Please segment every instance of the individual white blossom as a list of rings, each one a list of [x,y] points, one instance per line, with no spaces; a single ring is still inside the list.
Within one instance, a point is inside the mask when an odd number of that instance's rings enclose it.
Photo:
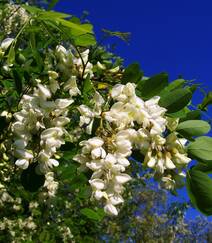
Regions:
[[[95,92],[95,94],[91,102],[93,104],[93,108],[91,108],[83,104],[78,107],[78,109],[80,113],[80,119],[79,126],[81,127],[86,126],[86,132],[89,134],[91,134],[92,129],[94,120],[94,118],[100,118],[100,116],[102,112],[102,107],[105,102],[102,96],[97,92]]]
[[[0,45],[0,49],[3,51],[6,51],[12,43],[14,40],[14,38],[7,38],[3,40]]]

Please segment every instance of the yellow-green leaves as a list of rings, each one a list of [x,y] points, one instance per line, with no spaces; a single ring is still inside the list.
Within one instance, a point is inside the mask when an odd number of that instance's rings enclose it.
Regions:
[[[67,32],[66,34],[72,39],[75,45],[84,46],[94,45],[96,42],[95,38],[93,34],[93,27],[92,25],[87,23],[85,24],[77,23],[76,21],[72,21],[71,16],[71,15],[63,13],[52,11],[44,11],[38,8],[30,6],[24,5],[22,6],[33,15],[36,20],[40,21],[44,21],[46,25],[48,25],[58,30],[61,30],[61,32]],[[63,31],[63,27],[64,28],[68,29]]]

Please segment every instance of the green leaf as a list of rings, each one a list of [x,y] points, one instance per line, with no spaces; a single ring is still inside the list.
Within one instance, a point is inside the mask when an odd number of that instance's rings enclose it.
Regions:
[[[201,118],[201,111],[199,110],[192,110],[194,111],[190,111],[185,114],[185,116],[180,119],[180,123],[181,122],[188,120],[200,120]]]
[[[8,65],[13,64],[14,64],[15,58],[15,52],[14,45],[11,45],[9,51],[7,58],[7,61]]]
[[[63,26],[66,27],[70,28],[72,34],[76,36],[77,36],[88,33],[92,34],[93,32],[92,33],[93,26],[90,24],[77,24],[67,20],[61,19],[57,19],[57,21],[55,22],[57,22]]]
[[[22,172],[21,177],[21,182],[26,191],[34,192],[38,190],[44,184],[45,180],[45,175],[38,175],[35,170],[38,163],[31,163],[28,168]]]
[[[191,200],[191,201],[194,205],[198,209],[203,213],[207,215],[212,215],[212,179],[205,173],[196,169],[192,168],[191,170],[187,172],[186,182],[187,186],[188,193]]]
[[[5,131],[4,130],[7,126],[8,125],[6,119],[6,117],[2,116],[0,116],[0,127],[1,131]]]
[[[80,210],[81,214],[82,214],[88,218],[92,220],[99,221],[103,219],[101,218],[105,217],[99,214],[95,211],[92,209],[88,208],[84,208]]]
[[[212,139],[211,137],[203,136],[198,138],[194,141],[195,142],[190,143],[187,149],[188,149],[188,153],[191,158],[199,159],[205,161],[206,163],[212,161]]]
[[[81,35],[74,38],[74,42],[76,46],[80,46],[85,47],[89,46],[94,45],[96,44],[96,40],[93,34],[83,34],[85,35]]]
[[[208,122],[200,120],[188,120],[183,122],[182,122],[178,125],[177,130],[177,131],[183,135],[184,134],[191,136],[199,136],[208,133],[210,130],[210,124],[209,126]]]
[[[36,7],[23,4],[22,7],[30,13],[32,14],[36,14],[41,12],[44,10],[40,10],[42,9]]]
[[[13,75],[15,83],[15,86],[18,94],[21,94],[22,92],[22,77],[20,71],[18,71],[15,69],[13,69]]]
[[[167,116],[174,118],[181,118],[182,119],[186,117],[188,112],[190,112],[190,110],[186,107],[184,107],[184,108],[176,112],[172,113],[167,113]]]
[[[208,92],[208,93],[204,98],[201,104],[200,103],[198,107],[202,110],[205,111],[207,108],[207,106],[212,104],[212,91]]]
[[[173,113],[179,111],[185,107],[186,106],[187,106],[190,101],[192,97],[192,94],[190,90],[188,89],[177,89],[173,91],[168,93],[167,92],[164,96],[163,95],[159,101],[159,105],[167,109],[167,113]]]
[[[133,150],[131,156],[133,159],[141,163],[143,163],[144,159],[144,155],[142,154],[140,150],[136,149],[138,150]]]
[[[121,83],[125,84],[129,82],[138,83],[141,79],[143,75],[143,73],[140,69],[140,67],[139,63],[132,63],[134,64],[130,64],[125,70],[122,77],[121,82]]]
[[[45,19],[48,20],[55,20],[67,18],[72,17],[68,14],[62,13],[61,12],[49,11],[43,11],[39,12],[39,14],[38,19],[45,20]]]
[[[159,95],[162,96],[166,93],[174,90],[180,88],[182,88],[186,81],[183,79],[179,79],[175,80],[169,83],[169,84],[164,90],[163,89]]]
[[[54,7],[58,2],[60,0],[51,0],[51,1],[48,6],[48,10],[53,9],[51,8],[55,8]]]
[[[83,86],[83,93],[82,91],[83,98],[86,104],[88,104],[90,102],[90,98],[93,93],[94,87],[92,81],[90,80],[90,76],[89,73],[84,81]]]
[[[138,84],[137,88],[139,92],[140,96],[147,99],[159,94],[168,84],[168,77],[167,73],[161,73],[154,76],[144,80],[141,80]]]
[[[47,25],[51,24],[51,22],[58,24],[56,25],[61,25],[70,29],[70,30],[74,36],[77,36],[88,33],[92,34],[93,32],[92,33],[93,26],[90,24],[79,24],[75,23],[70,20],[66,20],[63,18],[67,18],[72,17],[69,15],[64,13],[52,11],[44,11],[38,8],[30,6],[24,5],[22,6],[28,11],[33,14],[37,14],[37,19],[44,21]]]

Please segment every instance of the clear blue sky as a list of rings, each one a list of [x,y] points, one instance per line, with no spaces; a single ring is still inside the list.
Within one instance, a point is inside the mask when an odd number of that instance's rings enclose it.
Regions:
[[[80,16],[84,10],[89,12],[88,18],[94,26],[94,30],[98,40],[101,36],[101,29],[103,28],[115,31],[131,32],[131,40],[129,46],[115,38],[106,43],[118,43],[116,53],[125,58],[125,65],[135,61],[139,62],[146,76],[150,76],[163,71],[169,72],[170,80],[176,79],[178,75],[182,75],[186,79],[196,79],[197,82],[201,82],[207,91],[212,90],[212,28],[212,1],[208,0],[201,1],[193,0],[132,0],[128,1],[124,0],[109,0],[105,1],[97,0],[60,0],[54,9],[56,10]],[[192,218],[199,213],[194,210],[189,210],[187,217]],[[200,102],[201,96],[197,95],[194,100],[197,105]],[[181,196],[187,198],[185,191],[182,191]],[[212,116],[212,108],[209,115]]]

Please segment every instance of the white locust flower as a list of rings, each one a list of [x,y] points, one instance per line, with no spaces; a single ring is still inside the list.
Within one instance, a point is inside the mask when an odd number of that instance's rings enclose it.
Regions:
[[[0,49],[2,49],[2,51],[6,51],[7,50],[14,40],[14,38],[7,38],[5,39],[1,42]]]
[[[158,104],[160,97],[156,96],[144,102],[141,98],[136,95],[135,88],[136,88],[135,84],[127,83],[126,85],[118,84],[113,87],[111,91],[111,97],[116,101],[108,112],[105,112],[105,119],[112,123],[114,123],[119,130],[121,130],[129,127],[133,127],[135,122],[143,128],[149,129],[151,134],[161,134],[165,131],[167,122],[164,116],[166,109],[159,106]]]
[[[48,71],[49,77],[49,87],[52,93],[56,93],[56,92],[60,87],[58,81],[56,80],[58,77],[58,73],[57,73],[54,71]]]
[[[96,118],[100,118],[100,117],[102,110],[102,106],[105,102],[102,96],[97,92],[96,92],[91,102],[93,105],[93,109],[89,108],[88,106],[84,105],[83,104],[78,107],[78,109],[81,115],[80,118],[79,126],[81,127],[86,126],[86,132],[89,134],[91,134],[94,120],[95,116]]]
[[[78,89],[76,80],[76,76],[71,76],[71,77],[64,85],[64,89],[65,91],[69,91],[69,93],[71,97],[74,96],[78,95],[79,94],[80,96],[81,92],[79,89]]]
[[[127,129],[129,130],[119,132],[106,142],[100,137],[94,137],[90,139],[80,142],[80,146],[82,146],[81,154],[76,155],[73,159],[82,164],[80,168],[85,169],[86,167],[92,170],[93,173],[89,182],[92,188],[92,197],[98,200],[105,200],[105,205],[104,209],[106,213],[113,215],[118,215],[118,210],[115,206],[124,202],[124,201],[121,195],[124,190],[124,184],[128,182],[131,178],[128,174],[124,173],[125,169],[130,164],[127,158],[131,153],[132,145],[131,139],[132,141],[135,136],[136,131],[132,129]]]
[[[182,169],[184,169],[191,160],[187,155],[184,145],[186,141],[178,138],[175,133],[171,133],[165,138],[160,137],[159,135],[155,136],[151,135],[148,139],[147,137],[149,143],[148,152],[146,153],[144,162],[146,166],[155,170],[157,175],[161,178],[163,186],[172,190],[175,187],[179,187],[179,183],[175,183],[181,180],[179,176],[181,173]]]

